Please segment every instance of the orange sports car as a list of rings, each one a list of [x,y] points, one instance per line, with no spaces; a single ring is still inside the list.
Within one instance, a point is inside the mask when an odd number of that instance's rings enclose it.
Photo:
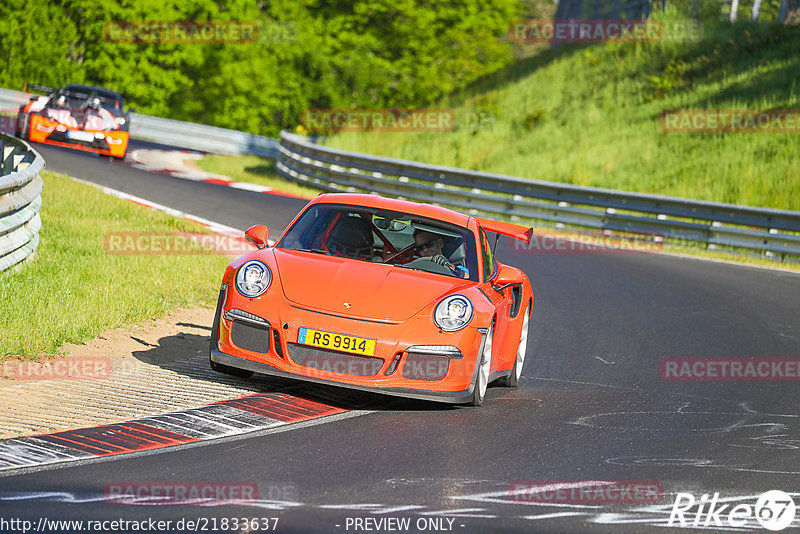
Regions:
[[[16,127],[16,136],[29,141],[51,144],[94,152],[120,159],[125,157],[128,145],[130,120],[129,111],[124,110],[122,97],[119,93],[100,87],[76,84],[69,84],[57,90],[51,88],[33,85],[25,87],[30,89],[49,93],[45,96],[34,96],[24,105],[19,108]]]
[[[295,218],[273,246],[268,245],[268,229],[260,224],[247,229],[246,236],[258,249],[232,262],[224,273],[210,342],[210,365],[215,371],[248,378],[254,372],[406,397],[453,403],[483,404],[488,384],[498,379],[506,386],[518,385],[526,353],[529,320],[533,309],[533,291],[525,272],[497,262],[486,232],[529,241],[533,229],[469,216],[445,208],[370,195],[337,193],[317,196]]]

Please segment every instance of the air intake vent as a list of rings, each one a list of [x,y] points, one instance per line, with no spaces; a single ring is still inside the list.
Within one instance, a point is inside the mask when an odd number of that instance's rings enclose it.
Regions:
[[[415,380],[432,381],[442,380],[446,375],[449,368],[450,357],[421,353],[409,352],[403,365],[403,370],[402,374],[404,378]]]
[[[243,349],[266,354],[269,350],[269,330],[265,328],[252,325],[237,321],[233,321],[232,325],[231,338],[232,342],[237,346]]]
[[[340,352],[324,350],[293,343],[288,343],[289,356],[297,364],[323,371],[359,376],[372,376],[377,374],[383,366],[384,360],[379,358],[361,356]]]

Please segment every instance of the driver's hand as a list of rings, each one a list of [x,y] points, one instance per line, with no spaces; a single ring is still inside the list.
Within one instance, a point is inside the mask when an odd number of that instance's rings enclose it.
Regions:
[[[452,271],[454,268],[452,264],[451,264],[445,256],[441,254],[438,254],[431,257],[430,260],[435,263],[442,265],[451,269]]]

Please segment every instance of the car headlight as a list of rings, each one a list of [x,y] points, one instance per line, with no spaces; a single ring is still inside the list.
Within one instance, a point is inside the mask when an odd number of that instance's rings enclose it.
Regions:
[[[466,297],[462,295],[451,295],[442,300],[436,307],[434,313],[434,323],[441,329],[445,331],[456,331],[466,326],[472,318],[474,309],[470,300]]]
[[[126,123],[126,119],[123,117],[118,117],[117,116],[116,121],[119,126],[123,126]]]
[[[270,286],[272,279],[272,275],[269,267],[262,262],[256,260],[252,260],[247,262],[238,269],[236,276],[236,286],[239,292],[245,297],[254,298],[264,293]]]

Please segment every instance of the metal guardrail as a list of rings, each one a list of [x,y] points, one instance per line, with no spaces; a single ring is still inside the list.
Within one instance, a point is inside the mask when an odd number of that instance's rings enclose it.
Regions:
[[[0,134],[0,201],[0,271],[5,270],[31,256],[38,248],[41,223],[39,213],[42,203],[41,195],[44,185],[39,173],[43,170],[45,163],[41,155],[25,142],[10,136]]]
[[[175,120],[162,118],[135,113],[131,113],[130,133],[132,138],[206,152],[221,154],[252,154],[273,158],[277,157],[278,140],[234,130]],[[0,110],[15,117],[20,106],[26,103],[32,94],[14,90],[0,89]]]
[[[213,153],[232,154],[246,153],[278,158],[277,169],[284,177],[329,191],[358,190],[442,204],[470,213],[547,221],[558,226],[569,226],[604,231],[635,233],[676,241],[687,241],[712,246],[743,248],[781,256],[800,256],[800,212],[743,206],[578,186],[418,163],[410,161],[337,150],[312,143],[301,136],[282,131],[280,141],[232,130],[132,113],[131,134],[135,138]],[[29,95],[23,92],[0,89],[0,108],[13,114]],[[0,224],[0,240],[7,233]],[[5,213],[0,200],[0,216]],[[0,271],[3,252],[0,246]]]
[[[277,169],[285,178],[329,191],[364,191],[450,206],[468,213],[515,219],[521,218],[547,221],[554,224],[603,231],[642,234],[647,238],[700,243],[706,246],[743,248],[781,256],[800,256],[800,222],[800,212],[743,206],[578,186],[413,162],[333,149],[312,143],[301,136],[282,131]]]

